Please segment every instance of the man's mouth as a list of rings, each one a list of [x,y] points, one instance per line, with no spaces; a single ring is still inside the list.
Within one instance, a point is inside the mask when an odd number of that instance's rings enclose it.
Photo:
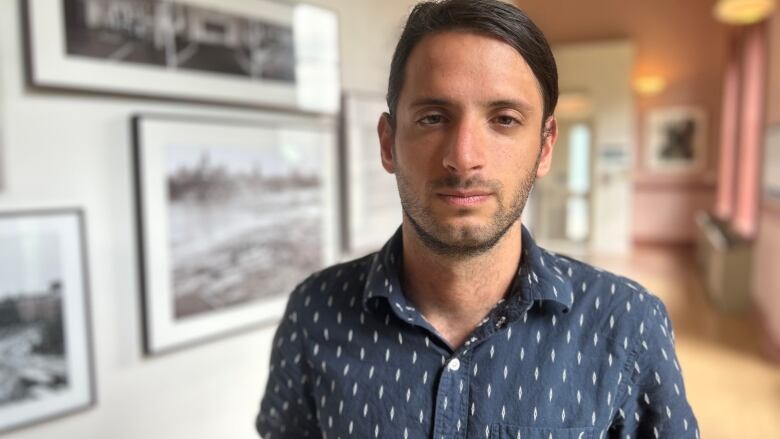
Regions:
[[[479,190],[469,190],[467,191],[446,191],[438,192],[437,195],[440,199],[449,204],[462,207],[470,207],[479,205],[487,201],[492,194],[491,192]]]

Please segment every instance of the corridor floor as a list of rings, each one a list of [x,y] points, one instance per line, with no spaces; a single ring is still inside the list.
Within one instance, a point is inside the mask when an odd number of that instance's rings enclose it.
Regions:
[[[660,297],[668,308],[676,335],[677,351],[686,383],[689,400],[698,418],[703,439],[780,439],[780,365],[774,365],[760,355],[754,323],[749,315],[723,315],[710,304],[695,274],[693,252],[685,249],[661,247],[639,247],[630,258],[586,257],[590,263],[634,279]]]

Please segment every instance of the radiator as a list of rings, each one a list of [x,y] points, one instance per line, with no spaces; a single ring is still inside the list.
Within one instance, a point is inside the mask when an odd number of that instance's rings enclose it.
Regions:
[[[747,240],[734,233],[726,223],[705,212],[700,212],[696,214],[697,232],[696,255],[696,265],[707,295],[711,301],[718,309],[728,312],[744,312],[750,308],[752,241]]]

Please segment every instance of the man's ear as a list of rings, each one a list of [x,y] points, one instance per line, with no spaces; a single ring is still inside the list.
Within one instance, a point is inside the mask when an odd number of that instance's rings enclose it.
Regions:
[[[551,168],[554,146],[557,140],[558,134],[558,129],[557,122],[554,116],[549,116],[545,123],[542,132],[542,148],[540,153],[539,164],[536,174],[537,178],[545,176]]]
[[[379,118],[377,129],[380,145],[380,149],[382,165],[387,172],[391,174],[395,172],[393,161],[395,134],[393,124],[390,119],[392,117],[386,111]]]

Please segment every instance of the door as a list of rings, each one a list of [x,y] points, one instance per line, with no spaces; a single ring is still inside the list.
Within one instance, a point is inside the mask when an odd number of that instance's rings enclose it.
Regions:
[[[534,221],[537,239],[552,249],[570,253],[578,253],[586,250],[591,237],[592,159],[592,129],[588,120],[558,120],[559,136],[555,149],[550,173],[537,181],[535,192]]]

